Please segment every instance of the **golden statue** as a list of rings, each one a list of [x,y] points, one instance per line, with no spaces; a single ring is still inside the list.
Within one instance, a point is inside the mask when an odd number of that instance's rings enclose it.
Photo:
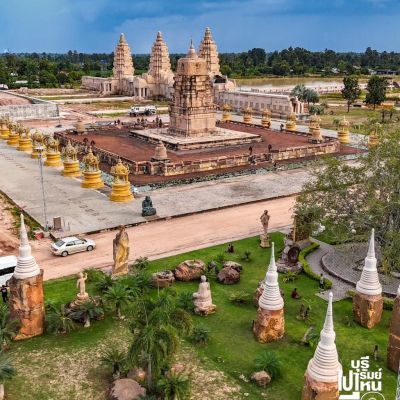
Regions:
[[[310,117],[309,128],[309,132],[311,136],[310,140],[309,141],[313,143],[319,143],[323,141],[323,138],[321,134],[320,121],[322,120],[315,114],[314,114]]]
[[[110,200],[117,202],[128,202],[133,200],[133,195],[130,188],[129,175],[129,169],[128,165],[122,163],[121,159],[118,159],[117,164],[111,167],[111,171],[110,172],[113,176],[112,190],[110,196]]]
[[[43,165],[54,167],[62,166],[61,154],[59,150],[59,141],[52,136],[53,135],[48,135],[45,140],[46,148],[46,160]]]
[[[264,108],[266,109],[263,109],[262,114],[261,124],[263,128],[270,128],[271,124],[271,112],[268,108]]]
[[[12,121],[9,125],[9,131],[10,131],[7,143],[8,144],[14,147],[17,147],[19,142],[19,137],[22,127],[22,126],[17,123],[12,123]]]
[[[344,119],[339,122],[338,137],[340,143],[342,144],[346,144],[350,143],[349,130],[350,123],[346,119],[345,117],[342,118]]]
[[[41,153],[38,149],[38,148],[42,148],[44,152],[44,137],[43,133],[37,130],[32,134],[31,139],[32,137],[32,147],[33,149],[31,154],[31,158],[35,159],[39,158],[39,154]]]
[[[286,127],[286,131],[293,132],[295,132],[297,128],[296,122],[297,122],[296,114],[293,112],[292,112],[287,116]]]
[[[79,161],[77,157],[77,150],[71,143],[69,139],[67,145],[62,150],[64,168],[62,172],[63,176],[73,177],[77,177],[81,176]]]
[[[250,124],[252,123],[252,109],[251,107],[247,107],[243,109],[243,123]]]
[[[29,153],[33,152],[32,151],[32,141],[29,128],[24,128],[19,137],[19,143],[17,149],[17,150],[22,151]]]
[[[1,119],[0,124],[0,139],[7,140],[9,136],[10,131],[9,130],[9,118],[7,117],[5,117]]]
[[[222,121],[223,122],[227,122],[231,121],[231,106],[229,104],[225,103],[223,106]]]
[[[113,241],[113,259],[114,261],[112,269],[112,275],[113,277],[127,274],[129,271],[128,267],[129,249],[130,251],[129,244],[129,238],[127,233],[125,229],[125,226],[121,225],[119,231],[116,235],[115,239]]]
[[[99,168],[99,161],[98,157],[93,154],[91,146],[87,155],[85,155],[82,161],[84,165],[83,170],[83,175],[84,179],[81,183],[81,187],[86,188],[98,189],[104,187],[104,183],[102,179],[101,172]]]

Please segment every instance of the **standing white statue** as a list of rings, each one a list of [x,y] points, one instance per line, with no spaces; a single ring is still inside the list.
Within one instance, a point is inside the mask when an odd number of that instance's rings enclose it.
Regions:
[[[195,293],[193,293],[193,300],[195,309],[195,313],[201,315],[207,315],[215,312],[216,306],[212,302],[212,298],[211,294],[210,285],[206,280],[206,276],[202,275],[201,280],[198,291]]]
[[[269,213],[268,215],[268,210],[264,210],[264,211],[260,218],[261,224],[262,224],[264,233],[260,235],[260,245],[262,248],[266,248],[270,247],[270,239],[268,233],[268,228],[270,217]]]
[[[78,278],[77,282],[76,287],[79,288],[79,292],[77,295],[78,302],[79,301],[84,301],[88,299],[89,297],[88,293],[86,291],[86,285],[87,275],[86,273],[84,274],[81,272],[78,273]]]

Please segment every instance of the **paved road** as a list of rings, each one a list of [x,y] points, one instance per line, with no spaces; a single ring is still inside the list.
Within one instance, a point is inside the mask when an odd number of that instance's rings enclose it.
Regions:
[[[157,221],[133,227],[127,229],[130,239],[130,260],[132,261],[141,256],[145,256],[151,259],[155,259],[245,238],[259,234],[262,229],[259,218],[264,209],[268,209],[271,216],[269,227],[271,231],[280,230],[287,230],[291,223],[292,208],[296,199],[292,196],[280,199],[276,199],[214,211],[161,221]],[[75,254],[65,258],[53,256],[49,250],[49,240],[44,240],[32,242],[33,253],[38,263],[45,270],[44,278],[48,280],[76,273],[85,268],[92,267],[106,267],[112,265],[112,241],[115,236],[115,230],[96,234],[89,236],[97,242],[97,248],[94,252]]]

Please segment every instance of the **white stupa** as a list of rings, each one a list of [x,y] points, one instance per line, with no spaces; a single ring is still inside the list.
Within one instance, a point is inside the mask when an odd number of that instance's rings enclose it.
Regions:
[[[362,294],[373,296],[382,294],[382,287],[380,283],[377,268],[377,260],[375,256],[374,239],[374,229],[372,229],[367,257],[365,259],[365,264],[362,271],[361,277],[356,286],[356,291]]]
[[[279,289],[278,276],[277,268],[275,263],[274,246],[274,242],[272,242],[270,263],[266,275],[263,285],[264,289],[258,303],[260,308],[267,310],[281,310],[284,306],[284,302]]]
[[[17,258],[17,265],[14,272],[13,277],[17,279],[24,279],[33,277],[40,274],[40,269],[31,253],[31,247],[28,240],[27,232],[25,227],[23,214],[21,214],[20,239],[19,254]]]
[[[338,372],[343,368],[339,362],[335,341],[335,334],[333,322],[333,313],[332,308],[333,294],[329,292],[329,299],[325,322],[322,330],[320,334],[320,339],[313,358],[309,362],[307,369],[308,376],[315,381],[329,383],[338,381]]]

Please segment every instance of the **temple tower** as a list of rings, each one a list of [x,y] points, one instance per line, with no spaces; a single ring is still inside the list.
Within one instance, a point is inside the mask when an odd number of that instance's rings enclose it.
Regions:
[[[285,321],[284,320],[284,302],[279,289],[278,276],[277,268],[275,263],[274,246],[274,242],[272,242],[270,262],[263,285],[265,286],[261,296],[258,301],[257,318],[253,326],[253,332],[257,340],[262,343],[272,342],[282,338],[284,334]]]
[[[216,108],[213,101],[211,81],[208,74],[206,61],[198,56],[192,43],[189,49],[187,56],[178,60],[177,68],[174,80],[174,96],[169,106],[170,122],[169,133],[177,136],[192,137],[212,134],[215,130],[216,119],[215,114]]]
[[[218,53],[216,44],[212,37],[210,28],[208,26],[205,31],[204,37],[200,45],[199,52],[199,56],[205,59],[207,63],[207,69],[211,77],[213,77],[216,75],[221,75],[219,61]]]
[[[387,361],[388,367],[397,373],[399,369],[400,353],[400,285],[397,291],[397,295],[394,302],[389,332],[389,339],[387,355]]]
[[[20,321],[21,326],[15,340],[20,340],[43,334],[44,328],[44,319],[45,313],[44,306],[43,283],[43,270],[40,269],[31,253],[31,248],[29,243],[23,215],[21,213],[20,238],[19,254],[17,260],[17,264],[14,273],[9,282],[10,290],[10,301],[9,303],[11,319],[15,319]]]
[[[157,80],[162,78],[166,74],[170,74],[172,73],[170,60],[168,48],[162,36],[161,32],[158,32],[156,39],[152,47],[149,67],[148,74],[152,76]]]
[[[380,283],[377,268],[377,260],[375,256],[374,235],[374,229],[372,229],[367,257],[365,259],[365,264],[362,271],[361,277],[356,286],[356,293],[353,299],[353,319],[361,325],[370,329],[379,323],[382,315],[383,307],[382,287]]]
[[[120,35],[119,41],[115,48],[114,53],[113,72],[113,76],[117,81],[117,91],[120,92],[122,91],[122,82],[124,78],[129,78],[134,76],[134,69],[131,51],[130,47],[126,41],[123,32]]]
[[[336,335],[334,329],[332,304],[334,295],[330,292],[327,311],[324,325],[320,335],[320,339],[313,358],[309,361],[307,369],[305,373],[305,380],[301,400],[337,400],[339,396],[338,384],[339,374],[342,369],[341,363],[339,363],[337,350],[335,342]]]

